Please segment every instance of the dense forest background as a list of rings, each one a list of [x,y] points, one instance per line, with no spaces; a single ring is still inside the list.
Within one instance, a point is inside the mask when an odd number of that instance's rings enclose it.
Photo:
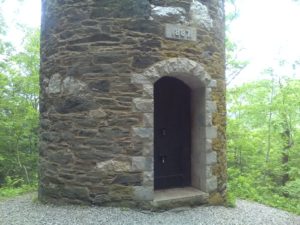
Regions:
[[[230,84],[247,65],[247,62],[238,60],[237,54],[240,50],[239,46],[226,38],[227,58],[227,81],[228,85],[227,98],[228,119],[227,124],[227,136],[228,142],[227,146],[229,190],[228,195],[229,205],[234,205],[234,197],[250,199],[300,214],[300,75],[296,73],[295,67],[300,64],[298,61],[288,62],[283,59],[279,60],[277,68],[267,68],[261,75],[262,79],[231,88]],[[37,185],[38,137],[39,115],[38,110],[39,88],[39,30],[22,27],[26,33],[22,50],[16,51],[12,43],[0,40],[0,197],[7,197],[36,189]],[[227,33],[230,33],[230,23],[238,16],[238,12],[234,10],[227,13]],[[0,38],[5,35],[6,28],[4,20],[0,14]],[[292,66],[291,70],[284,71],[285,66]],[[234,4],[234,0],[228,0],[226,4]]]

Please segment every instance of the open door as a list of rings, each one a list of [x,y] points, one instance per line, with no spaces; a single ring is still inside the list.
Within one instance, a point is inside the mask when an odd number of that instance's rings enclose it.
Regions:
[[[176,78],[168,77],[163,77],[154,84],[154,189],[160,189],[178,187],[190,186],[191,182],[191,92],[189,87],[184,83]]]

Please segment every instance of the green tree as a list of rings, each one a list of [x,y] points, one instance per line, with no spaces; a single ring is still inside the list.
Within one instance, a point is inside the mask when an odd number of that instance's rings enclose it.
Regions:
[[[38,112],[39,78],[39,30],[28,30],[24,44],[24,51],[12,55],[7,58],[1,72],[0,91],[0,176],[11,177],[18,179],[19,184],[25,183],[30,183],[34,181],[36,177],[37,153]]]
[[[264,72],[268,79],[258,81],[245,84],[241,86],[229,89],[227,97],[228,105],[228,124],[227,128],[228,150],[229,183],[235,193],[240,197],[253,199],[273,206],[280,207],[296,212],[300,213],[300,165],[300,156],[299,152],[300,144],[300,96],[299,92],[300,84],[300,80],[298,80],[286,75],[280,75],[273,69],[269,69]]]

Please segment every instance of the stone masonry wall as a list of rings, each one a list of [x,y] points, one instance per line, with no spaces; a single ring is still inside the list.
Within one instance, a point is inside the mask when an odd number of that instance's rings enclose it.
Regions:
[[[133,74],[140,74],[155,63],[174,58],[185,58],[199,63],[217,84],[210,91],[217,110],[212,114],[212,125],[217,128],[217,135],[212,142],[212,149],[217,158],[211,172],[217,179],[217,189],[210,193],[210,203],[222,203],[225,199],[226,182],[225,123],[226,111],[225,107],[224,48],[224,19],[223,0],[69,0],[42,0],[43,11],[41,35],[41,51],[40,148],[40,175],[39,198],[43,200],[54,201],[60,200],[69,202],[105,205],[137,205],[135,198],[135,187],[143,186],[147,179],[144,172],[136,168],[141,167],[150,172],[150,184],[153,167],[153,159],[141,157],[144,155],[142,144],[134,141],[132,127],[141,127],[145,121],[144,114],[133,109],[133,101],[143,96],[143,85],[131,82]],[[197,42],[165,39],[164,29],[166,23],[180,24],[197,28]],[[133,163],[133,157],[142,160]]]

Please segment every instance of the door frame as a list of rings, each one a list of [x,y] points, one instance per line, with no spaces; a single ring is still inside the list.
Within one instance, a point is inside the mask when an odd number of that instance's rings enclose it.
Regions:
[[[213,167],[217,162],[217,154],[212,148],[212,142],[218,137],[218,131],[212,122],[213,115],[217,110],[216,104],[212,99],[212,88],[215,88],[217,84],[207,73],[204,69],[201,64],[186,58],[173,58],[156,63],[143,72],[138,74],[133,74],[131,80],[132,84],[141,87],[142,92],[141,96],[134,98],[132,103],[133,107],[133,113],[139,113],[142,118],[142,123],[138,126],[132,126],[132,142],[133,148],[139,148],[142,152],[140,156],[131,156],[131,171],[142,172],[143,176],[143,182],[141,186],[134,186],[134,192],[136,200],[153,200],[154,196],[154,179],[153,166],[154,162],[153,158],[154,148],[153,144],[154,140],[154,129],[153,116],[154,110],[153,87],[154,83],[162,77],[167,76],[176,78],[184,82],[191,90],[191,182],[191,186],[204,192],[211,193],[217,190],[218,186],[217,177],[212,173]]]

